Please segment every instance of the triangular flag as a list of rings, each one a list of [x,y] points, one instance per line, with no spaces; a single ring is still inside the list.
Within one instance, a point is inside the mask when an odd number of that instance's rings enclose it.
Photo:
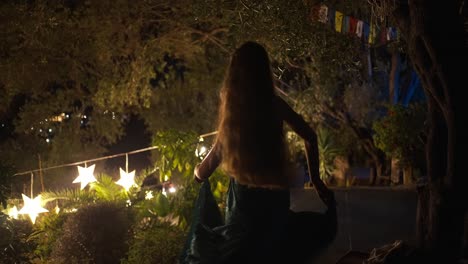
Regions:
[[[343,17],[343,13],[342,13],[338,11],[336,11],[335,14],[335,29],[337,32],[341,32],[342,30]]]

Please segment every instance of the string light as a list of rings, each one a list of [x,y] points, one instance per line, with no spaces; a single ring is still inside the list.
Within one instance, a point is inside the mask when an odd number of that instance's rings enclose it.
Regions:
[[[207,150],[207,149],[202,142],[204,142],[204,138],[203,137],[199,137],[199,141],[195,150],[195,155],[201,159],[203,159],[206,154]]]
[[[48,211],[48,210],[42,207],[41,204],[41,195],[39,195],[32,199],[27,196],[23,194],[22,194],[24,205],[20,211],[17,213],[22,214],[28,214],[33,224],[34,224],[37,217],[39,213],[49,212]]]
[[[147,200],[151,200],[153,197],[154,199],[153,192],[151,191],[146,191],[145,195],[145,199]]]
[[[95,166],[95,164],[94,164],[89,167],[85,167],[77,166],[78,167],[79,175],[73,182],[74,183],[81,183],[81,190],[82,190],[90,183],[97,181],[94,175],[93,174]]]
[[[14,175],[22,175],[28,173],[32,173],[35,171],[42,171],[84,163],[85,167],[77,166],[79,174],[73,181],[73,183],[80,183],[81,191],[90,183],[98,181],[97,180],[94,175],[95,164],[88,167],[86,167],[86,162],[87,162],[117,157],[118,156],[127,155],[127,163],[128,161],[128,155],[158,148],[158,146],[152,146],[144,149],[137,150],[123,154],[118,154],[80,162],[78,162],[34,170],[25,172],[17,173]],[[32,199],[22,193],[24,204],[22,209],[18,211],[16,205],[8,210],[8,215],[13,218],[17,219],[19,214],[28,214],[32,222],[35,223],[36,218],[40,213],[49,212],[49,211],[41,206],[41,194]],[[129,173],[120,168],[120,179],[115,183],[122,186],[127,192],[132,186],[136,186],[135,179],[135,170]],[[195,153],[197,157],[201,157],[207,153],[207,148],[200,143]],[[176,188],[171,184],[167,187],[162,187],[162,194],[167,196],[167,193],[176,193]],[[154,198],[154,195],[152,191],[147,191],[145,195],[145,199],[149,200]],[[211,133],[200,136],[199,143],[204,141],[202,137],[216,134],[216,131]],[[61,210],[57,203],[53,211],[58,214]],[[71,209],[63,209],[67,212],[77,212],[76,207]],[[169,179],[168,174],[163,177],[166,183]],[[59,116],[69,118],[70,116],[63,113]],[[128,206],[131,206],[131,201],[127,201]],[[39,128],[39,132],[43,132],[43,128]],[[46,142],[50,142],[50,138],[46,138]],[[54,129],[51,128],[47,130],[50,132]],[[88,116],[82,116],[84,120]],[[43,125],[43,120],[39,122]],[[34,131],[34,126],[30,128]],[[128,163],[127,165],[127,171],[128,169]],[[47,118],[45,121],[48,122]]]
[[[136,186],[135,179],[135,170],[131,171],[133,172],[128,173],[121,168],[120,169],[120,179],[115,183],[119,185],[121,185],[128,193],[129,189],[133,186]]]
[[[8,213],[9,217],[13,218],[14,219],[18,219],[18,211],[16,205],[14,206],[8,210]]]
[[[173,186],[172,185],[169,189],[170,194],[171,193],[175,193],[176,192],[176,188]]]

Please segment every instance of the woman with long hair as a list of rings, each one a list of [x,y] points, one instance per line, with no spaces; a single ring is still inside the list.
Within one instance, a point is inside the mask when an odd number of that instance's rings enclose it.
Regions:
[[[290,240],[291,222],[300,222],[296,216],[290,212],[290,196],[289,189],[293,181],[293,171],[288,158],[283,129],[283,123],[287,124],[300,136],[304,139],[310,179],[321,199],[330,207],[334,207],[334,195],[320,179],[317,140],[316,133],[286,102],[276,95],[268,55],[262,45],[249,41],[240,46],[232,55],[221,91],[221,100],[219,110],[218,133],[213,147],[201,163],[197,165],[194,173],[195,181],[204,183],[202,187],[209,188],[208,178],[219,165],[231,177],[227,200],[227,205],[224,223],[218,225],[202,216],[195,219],[182,258],[182,263],[279,263],[284,255],[285,247],[284,242]]]

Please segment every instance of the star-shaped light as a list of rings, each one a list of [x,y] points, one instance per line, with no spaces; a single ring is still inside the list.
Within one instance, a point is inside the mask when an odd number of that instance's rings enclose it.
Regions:
[[[16,205],[14,206],[8,210],[8,213],[9,217],[16,219],[18,219],[18,211]]]
[[[35,223],[36,218],[40,212],[41,213],[48,212],[48,210],[42,207],[41,204],[41,195],[39,195],[32,199],[27,196],[23,194],[22,194],[24,205],[20,211],[17,213],[22,214],[28,214],[33,224]]]
[[[79,175],[73,182],[74,183],[81,183],[81,190],[82,190],[90,183],[97,181],[94,175],[93,176],[95,165],[96,164],[94,164],[89,167],[85,167],[77,166],[78,167]]]
[[[154,198],[153,193],[152,191],[146,191],[145,198],[147,200],[152,200],[150,199]]]
[[[134,180],[135,174],[135,170],[129,173],[128,173],[121,168],[120,169],[120,179],[115,183],[118,184],[125,188],[126,191],[128,191],[132,186],[136,186],[135,179]]]

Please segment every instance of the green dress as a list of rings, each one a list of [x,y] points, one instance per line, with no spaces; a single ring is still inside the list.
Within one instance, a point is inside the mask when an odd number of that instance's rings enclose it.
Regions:
[[[209,181],[205,180],[202,184],[198,198],[195,204],[193,221],[180,262],[185,263],[277,263],[281,249],[281,243],[285,241],[289,214],[289,190],[275,190],[249,187],[242,185],[231,179],[227,196],[227,206],[224,222],[218,207],[211,192]]]

